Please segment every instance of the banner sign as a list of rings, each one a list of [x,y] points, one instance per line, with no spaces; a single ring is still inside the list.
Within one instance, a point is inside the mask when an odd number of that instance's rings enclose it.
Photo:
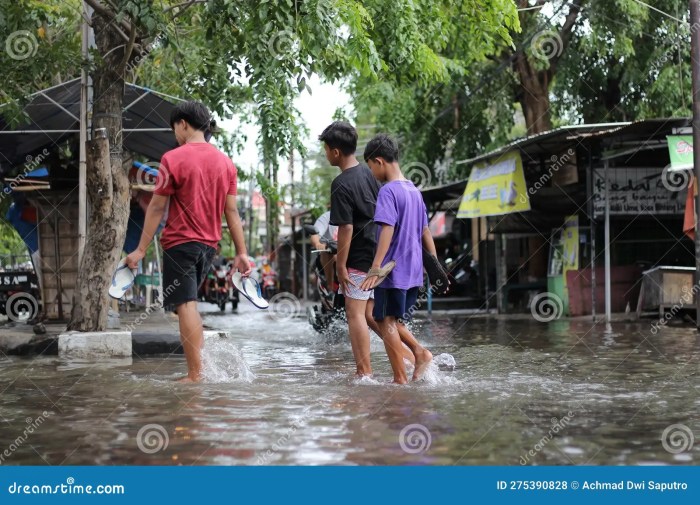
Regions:
[[[579,222],[577,214],[565,218],[564,228],[562,233],[563,253],[563,279],[564,287],[567,288],[567,273],[570,269],[575,271],[579,269]]]
[[[610,215],[636,215],[645,213],[659,215],[684,215],[687,180],[683,181],[685,174],[678,173],[667,174],[660,168],[610,168],[607,175],[610,185]],[[595,169],[593,175],[593,191],[594,213],[596,217],[604,215],[605,211],[605,173],[603,169]]]
[[[670,157],[671,166],[670,170],[674,171],[679,170],[687,170],[693,168],[693,141],[691,135],[684,135],[680,136],[667,136],[668,145]]]
[[[530,204],[521,159],[519,152],[513,151],[492,160],[490,164],[478,164],[473,167],[457,214],[457,218],[473,218],[485,216],[495,216],[517,212],[530,211]]]

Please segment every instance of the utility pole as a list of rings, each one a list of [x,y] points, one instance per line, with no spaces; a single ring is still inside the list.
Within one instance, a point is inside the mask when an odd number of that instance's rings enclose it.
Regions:
[[[693,133],[693,157],[695,181],[696,186],[700,181],[700,60],[700,0],[690,0],[691,55],[692,95],[692,103],[693,117],[692,121]],[[696,221],[695,233],[695,260],[696,264],[695,277],[695,286],[700,285],[700,228]],[[696,327],[700,330],[700,295],[695,294],[696,314]],[[695,199],[696,220],[700,213],[700,191]]]

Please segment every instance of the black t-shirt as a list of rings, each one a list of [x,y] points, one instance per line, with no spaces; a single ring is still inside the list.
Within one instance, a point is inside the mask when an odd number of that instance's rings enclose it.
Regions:
[[[330,224],[338,226],[348,224],[353,224],[353,232],[346,267],[366,272],[370,269],[374,256],[376,241],[376,226],[374,222],[374,216],[377,197],[380,185],[366,165],[360,164],[342,171],[333,181],[331,187],[331,207]]]

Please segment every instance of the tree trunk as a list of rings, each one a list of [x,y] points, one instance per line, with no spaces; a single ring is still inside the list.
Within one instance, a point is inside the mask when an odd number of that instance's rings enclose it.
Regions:
[[[551,117],[549,95],[549,87],[551,80],[551,67],[545,70],[537,70],[524,52],[520,51],[515,57],[514,68],[520,81],[518,97],[525,119],[528,135],[540,133],[551,129]]]
[[[103,331],[106,327],[109,301],[108,292],[111,277],[123,248],[128,217],[130,192],[127,173],[122,164],[122,115],[124,84],[124,76],[121,63],[125,51],[115,48],[124,45],[113,25],[97,14],[93,18],[98,53],[104,55],[102,62],[98,62],[92,76],[94,86],[93,131],[105,127],[108,141],[95,138],[89,146],[87,159],[88,165],[87,188],[89,208],[89,218],[85,248],[78,275],[69,330],[88,331]]]

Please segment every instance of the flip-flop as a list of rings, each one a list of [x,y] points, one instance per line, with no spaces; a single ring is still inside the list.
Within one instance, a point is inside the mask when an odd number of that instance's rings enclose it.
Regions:
[[[235,272],[232,276],[232,282],[235,288],[256,307],[262,309],[267,309],[269,306],[269,302],[262,297],[260,286],[258,282],[249,277],[243,277],[240,272]]]
[[[133,285],[136,275],[134,270],[130,269],[126,263],[126,257],[119,262],[119,263],[112,277],[112,281],[108,291],[109,296],[116,299],[122,298],[127,290]]]
[[[381,268],[374,268],[370,269],[366,276],[367,278],[372,277],[378,277],[375,287],[379,286],[386,278],[389,275],[396,265],[396,261],[392,260],[388,262]]]
[[[449,286],[449,280],[448,275],[436,257],[426,250],[424,248],[422,252],[423,265],[428,275],[428,279],[435,294],[444,294],[447,290]]]

